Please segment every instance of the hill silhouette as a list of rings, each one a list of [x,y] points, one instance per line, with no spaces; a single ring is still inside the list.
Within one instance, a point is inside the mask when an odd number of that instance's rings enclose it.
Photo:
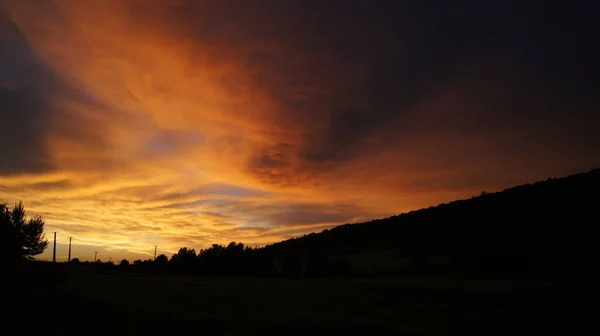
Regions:
[[[9,271],[4,288],[9,309],[4,317],[16,326],[27,326],[27,334],[46,332],[48,326],[76,334],[107,334],[180,333],[201,326],[202,330],[233,334],[250,331],[254,334],[304,334],[315,331],[332,333],[349,332],[356,334],[448,334],[449,330],[459,330],[461,335],[549,334],[558,330],[577,335],[597,327],[595,304],[599,298],[595,268],[599,247],[596,225],[599,219],[595,194],[600,182],[600,169],[586,173],[521,186],[365,223],[343,225],[336,228],[259,248],[251,248],[239,243],[212,246],[197,253],[194,249],[182,248],[170,258],[162,254],[154,260],[122,261],[118,264],[97,262],[50,263],[25,259]],[[31,324],[32,315],[22,313],[45,305],[51,307]],[[279,279],[279,277],[361,277],[357,279]]]
[[[328,269],[322,275],[351,272],[376,275],[417,275],[454,274],[480,276],[556,276],[591,275],[600,249],[597,226],[600,222],[600,214],[597,194],[600,186],[600,169],[519,186],[462,200],[362,223],[345,225],[266,246],[264,250],[277,259],[283,274],[319,274],[321,269]]]
[[[597,225],[600,221],[596,192],[600,189],[600,168],[587,172],[519,186],[492,193],[483,192],[478,196],[363,223],[349,224],[258,248],[249,247],[240,242],[232,242],[225,246],[216,244],[197,252],[192,248],[183,247],[170,258],[162,254],[154,260],[122,260],[119,264],[96,262],[72,263],[77,269],[191,275],[311,278],[354,277],[487,277],[492,278],[513,277],[567,279],[595,279],[595,263],[600,251]]]

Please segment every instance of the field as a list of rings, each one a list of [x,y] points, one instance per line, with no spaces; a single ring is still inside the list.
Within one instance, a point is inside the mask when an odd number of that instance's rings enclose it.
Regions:
[[[47,333],[54,334],[198,334],[202,333],[304,335],[313,333],[383,335],[390,334],[413,335],[518,335],[590,333],[596,316],[597,292],[585,286],[565,287],[538,282],[375,279],[326,280],[308,279],[270,279],[154,276],[135,274],[89,272],[45,265],[42,270],[29,271],[18,277],[16,284],[7,284],[3,304],[8,307],[7,321],[22,328],[21,334]]]

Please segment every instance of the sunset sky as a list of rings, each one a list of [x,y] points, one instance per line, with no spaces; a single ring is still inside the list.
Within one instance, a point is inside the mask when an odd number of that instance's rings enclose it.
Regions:
[[[569,1],[569,8],[546,1],[432,1],[216,0],[212,1],[104,0],[0,0],[0,201],[11,205],[22,200],[28,213],[45,217],[47,238],[58,231],[58,260],[66,260],[68,237],[73,236],[73,257],[91,261],[95,250],[102,261],[151,257],[155,246],[169,256],[183,245],[198,250],[216,243],[242,242],[258,246],[342,224],[378,218],[530,182],[589,170],[600,166],[599,53],[594,21],[593,1]],[[51,259],[52,244],[40,258]]]

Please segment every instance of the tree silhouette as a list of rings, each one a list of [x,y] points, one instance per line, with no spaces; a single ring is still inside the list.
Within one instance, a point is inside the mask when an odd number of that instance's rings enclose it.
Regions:
[[[127,266],[129,265],[129,261],[126,259],[124,259],[120,261],[120,266]]]
[[[196,258],[196,254],[195,249],[188,249],[187,247],[184,247],[180,248],[177,254],[173,256],[173,258],[178,259],[178,258],[184,261],[193,260]]]
[[[172,269],[176,272],[190,274],[195,272],[195,266],[197,259],[196,253],[194,249],[188,249],[187,246],[179,249],[178,253],[173,255],[170,262]]]
[[[158,265],[166,265],[168,262],[168,257],[166,255],[162,254],[160,254],[160,255],[156,257],[155,262]]]
[[[25,210],[21,201],[19,204],[14,206],[11,211],[5,204],[0,204],[0,252],[2,258],[11,259],[30,259],[34,256],[42,253],[48,245],[48,243],[43,232],[45,222],[41,216],[35,216],[27,220]]]

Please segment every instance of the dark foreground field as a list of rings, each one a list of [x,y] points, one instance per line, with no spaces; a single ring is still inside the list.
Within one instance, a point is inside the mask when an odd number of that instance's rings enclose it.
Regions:
[[[47,265],[41,270],[30,270],[6,283],[2,305],[9,311],[3,314],[3,330],[14,330],[9,334],[140,334],[199,334],[206,333],[254,335],[259,334],[302,335],[308,334],[423,335],[525,335],[548,334],[589,334],[595,331],[597,292],[589,286],[559,286],[541,282],[376,279],[326,280],[256,279],[248,278],[168,277],[114,273],[92,273]]]

